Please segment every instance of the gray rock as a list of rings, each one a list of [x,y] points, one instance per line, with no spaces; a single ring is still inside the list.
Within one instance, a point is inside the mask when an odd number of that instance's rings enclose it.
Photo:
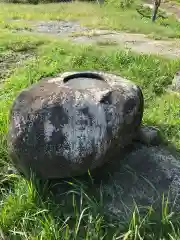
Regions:
[[[83,32],[89,29],[85,28],[87,27],[82,27],[78,22],[74,21],[39,21],[37,25],[37,23],[35,24],[36,26],[34,27],[37,32],[44,33],[54,34],[61,35],[66,35],[70,33],[79,32],[77,31]]]
[[[157,211],[157,215],[161,213],[163,193],[166,201],[168,196],[169,209],[175,212],[180,212],[180,159],[179,155],[172,155],[168,150],[155,146],[149,147],[142,145],[140,145],[128,153],[126,153],[122,161],[115,160],[103,166],[101,177],[101,187],[99,187],[99,183],[95,186],[97,192],[102,191],[104,198],[104,208],[107,213],[118,220],[127,220],[134,210],[135,204],[138,208],[140,213],[145,213],[148,207],[152,206]]]
[[[10,123],[8,137],[9,153],[15,165],[25,176],[29,176],[30,170],[35,173],[40,177],[46,179],[61,178],[81,175],[88,171],[88,169],[94,169],[102,165],[109,159],[112,152],[114,153],[119,147],[123,147],[129,144],[138,130],[141,123],[143,112],[143,96],[141,90],[133,83],[125,79],[115,75],[99,72],[71,72],[61,74],[54,78],[49,78],[43,79],[29,88],[24,90],[18,95],[13,104],[10,115]]]
[[[167,87],[167,91],[171,93],[177,94],[179,97],[180,91],[180,71],[178,71],[174,76],[173,81],[172,79],[172,84]]]
[[[146,145],[159,145],[162,141],[162,140],[159,129],[155,127],[151,126],[141,126],[138,131],[136,136],[135,136],[134,140],[137,140],[142,143]]]
[[[7,175],[16,174],[18,173],[16,169],[14,168],[16,167],[10,166],[12,167],[8,167],[7,170]]]
[[[180,91],[180,71],[178,71],[175,75],[172,82],[172,90],[175,90]]]

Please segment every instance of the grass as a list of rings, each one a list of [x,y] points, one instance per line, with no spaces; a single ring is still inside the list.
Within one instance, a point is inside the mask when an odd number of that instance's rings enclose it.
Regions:
[[[44,77],[55,75],[60,72],[70,70],[98,69],[119,74],[130,79],[141,86],[145,99],[145,111],[143,120],[145,124],[151,124],[158,126],[165,139],[175,145],[176,149],[180,151],[180,134],[179,130],[180,122],[179,113],[180,100],[179,96],[165,92],[167,87],[171,82],[175,72],[179,69],[180,59],[166,59],[155,56],[139,55],[129,51],[120,50],[116,45],[112,47],[108,44],[95,46],[91,45],[73,45],[69,42],[61,41],[55,38],[26,34],[22,32],[12,33],[10,28],[2,24],[0,31],[0,56],[9,56],[5,58],[8,64],[12,65],[10,56],[15,56],[33,53],[33,57],[24,59],[21,65],[15,65],[8,75],[3,75],[3,82],[0,89],[0,174],[0,240],[19,240],[62,239],[66,240],[77,239],[95,240],[140,239],[167,239],[174,240],[180,238],[179,224],[179,214],[174,214],[168,207],[168,199],[162,197],[162,212],[159,220],[155,218],[155,213],[150,206],[145,216],[140,215],[138,208],[135,209],[130,219],[120,224],[115,221],[111,221],[109,217],[103,210],[103,191],[96,197],[89,193],[87,183],[72,181],[68,183],[71,190],[67,191],[58,202],[53,201],[53,196],[46,184],[42,189],[41,183],[36,180],[28,181],[21,176],[7,173],[7,169],[11,164],[7,152],[6,134],[8,129],[8,114],[13,101],[19,92]],[[122,28],[113,19],[118,15],[112,16],[111,9],[109,13],[104,9],[88,5],[93,10],[85,13],[85,4],[82,4],[81,12],[76,5],[74,11],[69,4],[62,11],[58,12],[63,5],[42,5],[34,6],[1,4],[0,10],[3,21],[7,16],[15,18],[20,17],[24,19],[54,19],[66,17],[66,19],[78,18],[86,21],[96,15],[94,24],[100,24],[100,18],[107,20],[102,24]],[[155,32],[160,28],[165,36],[169,30],[157,24],[157,26],[148,24]],[[131,27],[126,17],[123,25],[127,24],[127,29],[134,29],[135,24],[141,20],[137,18]],[[142,19],[141,32],[145,31],[145,23]],[[108,23],[108,18],[112,18],[113,22]],[[50,14],[49,8],[53,9]],[[128,10],[130,15],[132,10]]]
[[[180,27],[178,22],[175,18],[171,17],[167,19],[158,18],[156,24],[152,23],[150,18],[143,17],[135,10],[136,4],[129,8],[124,10],[120,6],[110,2],[102,6],[96,4],[88,3],[80,3],[76,2],[72,4],[70,3],[62,4],[61,3],[55,4],[50,4],[32,5],[32,6],[21,4],[0,4],[0,21],[2,27],[14,28],[16,29],[17,27],[22,28],[23,23],[10,23],[9,19],[41,20],[79,20],[82,25],[89,26],[93,28],[102,28],[134,32],[138,32],[153,35],[160,37],[179,38],[180,34]],[[27,21],[24,23],[24,27],[31,28],[30,24]]]
[[[3,30],[1,36],[0,48],[3,51],[11,51],[15,53],[32,49],[36,54],[36,58],[28,60],[7,78],[0,90],[0,110],[1,154],[2,169],[6,168],[10,164],[7,157],[5,136],[7,131],[8,113],[13,100],[20,90],[29,86],[43,77],[54,75],[60,71],[70,70],[91,69],[100,69],[120,74],[127,77],[137,83],[142,87],[146,101],[146,108],[144,118],[145,123],[151,122],[155,125],[158,125],[164,136],[173,143],[180,149],[179,123],[180,124],[178,107],[180,103],[180,99],[163,91],[170,82],[175,71],[179,68],[180,60],[167,60],[144,55],[137,55],[133,53],[120,51],[106,47],[82,46],[77,45],[73,46],[69,43],[55,40],[45,41],[41,38],[19,34],[13,34]],[[52,200],[48,198],[45,192],[43,200],[32,183],[25,181],[21,176],[6,176],[2,170],[1,181],[0,180],[1,188],[0,223],[2,235],[4,239],[138,239],[148,233],[149,239],[155,239],[154,229],[149,226],[153,214],[149,212],[147,216],[143,218],[138,214],[138,210],[135,211],[130,222],[124,223],[123,228],[114,223],[109,222],[102,213],[100,203],[95,199],[88,197],[86,191],[82,189],[79,185],[73,185],[73,191],[68,195],[72,202],[67,210],[66,204],[54,204]],[[171,226],[171,218],[164,222],[159,222],[156,231],[160,239],[167,234],[166,227],[170,235],[174,236],[179,233],[173,228],[177,224],[175,220],[175,225]],[[80,194],[83,200],[80,213],[76,207],[75,194]]]

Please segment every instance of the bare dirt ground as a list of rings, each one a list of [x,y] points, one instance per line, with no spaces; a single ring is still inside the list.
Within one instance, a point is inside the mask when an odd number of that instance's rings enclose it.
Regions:
[[[97,29],[92,29],[85,27],[81,26],[78,22],[74,21],[31,21],[32,27],[32,32],[42,34],[47,34],[58,37],[71,39],[73,42],[80,43],[93,43],[101,45],[119,45],[119,46],[139,53],[150,54],[162,55],[169,58],[175,58],[180,57],[180,40],[165,41],[163,40],[154,40],[149,38],[143,34],[138,34],[122,32],[113,31]],[[175,2],[163,1],[161,4],[161,8],[169,14],[174,14],[180,21],[180,4],[176,4]],[[151,0],[146,0],[147,5],[152,8],[153,6]]]
[[[171,1],[167,1],[162,3],[162,8],[168,12],[174,14],[180,21],[180,4],[176,4],[176,3]]]
[[[136,52],[144,54],[153,54],[162,55],[169,58],[175,58],[180,57],[180,40],[164,41],[166,40],[155,40],[148,38],[145,34],[140,34],[121,32],[106,30],[96,29],[92,29],[85,27],[81,26],[78,22],[74,21],[28,21],[32,27],[31,32],[38,34],[47,34],[52,36],[59,37],[65,39],[69,39],[76,43],[84,44],[87,43],[92,43],[100,45],[118,45],[122,48],[129,49]],[[23,31],[21,30],[13,30],[16,31]],[[27,30],[23,30],[24,32],[29,31]],[[21,21],[20,19],[15,21]]]
[[[101,34],[97,35],[91,36],[82,36],[73,38],[73,41],[81,41],[92,42],[100,44],[112,44],[118,44],[123,47],[127,49],[130,49],[134,51],[139,53],[150,54],[154,54],[163,55],[167,57],[173,58],[174,57],[180,57],[180,48],[174,46],[178,43],[177,42],[171,41],[162,41],[149,39],[146,35],[141,34],[137,34],[121,32],[114,32],[103,34],[103,36],[100,32],[102,31],[97,31]]]
[[[175,3],[177,2],[169,1],[162,1],[161,5],[160,6],[161,9],[165,11],[169,14],[171,15],[173,14],[176,18],[180,20],[180,4]],[[153,6],[153,1],[151,0],[145,0],[145,3],[148,3],[144,5],[151,7],[150,8],[154,7]]]

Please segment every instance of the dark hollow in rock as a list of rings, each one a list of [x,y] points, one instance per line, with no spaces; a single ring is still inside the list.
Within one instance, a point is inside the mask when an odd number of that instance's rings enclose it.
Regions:
[[[140,126],[143,114],[143,96],[139,87],[135,84],[119,76],[101,72],[87,72],[66,72],[54,78],[49,78],[43,79],[29,88],[22,91],[17,97],[14,102],[9,116],[10,122],[8,136],[9,154],[16,167],[28,178],[31,171],[39,177],[43,179],[63,178],[81,175],[92,169],[102,166],[119,147],[123,147],[130,144]]]

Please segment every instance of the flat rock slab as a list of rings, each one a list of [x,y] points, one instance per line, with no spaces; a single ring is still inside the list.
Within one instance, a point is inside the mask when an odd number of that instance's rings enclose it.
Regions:
[[[31,31],[35,33],[44,34],[48,34],[50,35],[69,39],[76,43],[86,44],[92,43],[96,44],[109,45],[119,45],[121,46],[139,53],[164,55],[166,57],[171,58],[180,57],[180,43],[178,40],[174,41],[166,41],[149,39],[146,35],[142,34],[129,33],[100,29],[93,29],[86,27],[82,26],[76,21],[36,21],[14,20],[9,21],[12,22],[17,21],[26,23],[31,24]],[[23,29],[22,32],[28,32],[28,29]],[[22,31],[17,29],[14,31]]]
[[[166,149],[157,146],[148,147],[141,144],[138,144],[133,146],[125,152],[123,157],[114,156],[114,160],[111,159],[111,162],[105,164],[105,165],[94,172],[91,173],[94,180],[87,191],[88,194],[91,198],[94,193],[99,196],[101,191],[103,198],[103,202],[104,212],[110,217],[119,221],[127,221],[132,213],[136,204],[141,214],[145,214],[148,207],[153,206],[157,211],[154,213],[160,216],[162,207],[163,193],[166,201],[168,195],[169,197],[168,201],[170,205],[169,206],[172,211],[179,212],[180,210],[180,155],[174,155]],[[60,186],[59,190],[59,194],[56,188],[56,194],[57,198],[61,199],[61,193],[62,188]],[[85,175],[83,180],[87,181],[87,177]]]
[[[132,213],[134,207],[134,203],[138,205],[139,210],[143,212],[146,209],[152,205],[160,211],[161,211],[163,194],[165,194],[165,200],[169,193],[169,202],[173,210],[178,212],[180,209],[180,158],[174,156],[166,150],[159,147],[151,147],[141,146],[125,156],[123,165],[117,162],[114,166],[115,171],[112,171],[111,175],[107,183],[102,184],[101,188],[104,193],[105,204],[105,208],[111,214],[118,219],[121,217],[126,217]]]
[[[68,34],[73,33],[79,31],[86,31],[87,29],[86,27],[82,27],[79,23],[72,21],[50,21],[46,22],[44,21],[40,21],[35,27],[35,31],[42,33],[57,34],[57,35]]]

